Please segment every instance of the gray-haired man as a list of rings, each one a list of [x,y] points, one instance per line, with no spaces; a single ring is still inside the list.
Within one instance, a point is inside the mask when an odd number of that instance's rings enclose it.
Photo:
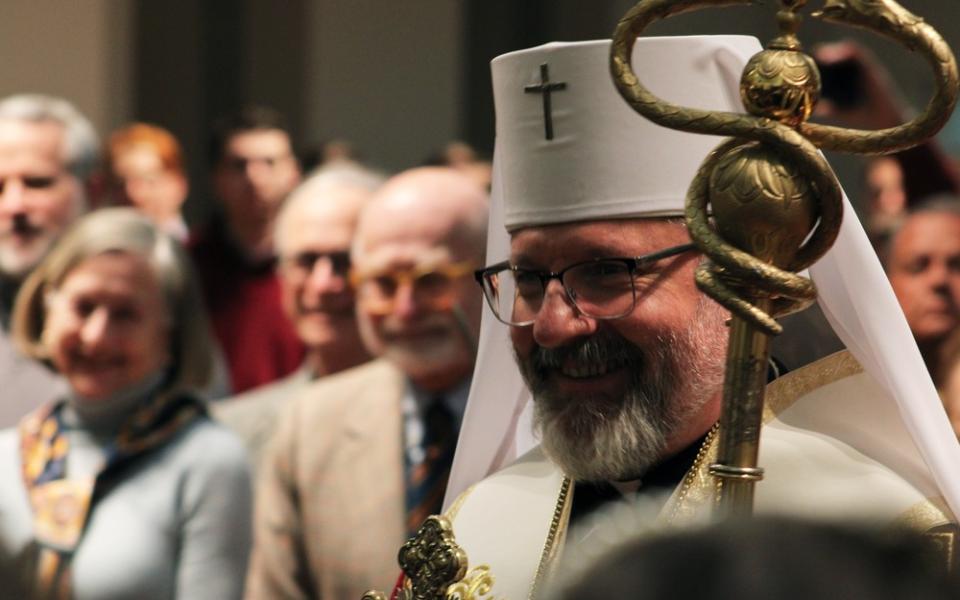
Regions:
[[[91,123],[69,101],[45,95],[25,94],[0,99],[0,382],[0,427],[14,425],[21,416],[59,391],[59,383],[55,376],[39,365],[19,355],[7,339],[7,327],[14,298],[21,282],[40,261],[66,228],[86,210],[88,186],[99,152],[99,140]]]

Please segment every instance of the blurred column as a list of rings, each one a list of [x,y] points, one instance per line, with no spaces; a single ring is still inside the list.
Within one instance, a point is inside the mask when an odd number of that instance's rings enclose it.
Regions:
[[[0,96],[25,92],[39,92],[63,97],[71,101],[91,119],[98,131],[104,132],[126,121],[133,110],[130,77],[132,67],[131,54],[133,31],[133,3],[110,0],[84,0],[80,2],[65,2],[61,0],[1,0],[0,18]]]

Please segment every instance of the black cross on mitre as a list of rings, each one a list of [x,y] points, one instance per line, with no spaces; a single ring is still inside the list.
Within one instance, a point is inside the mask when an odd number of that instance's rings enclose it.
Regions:
[[[551,83],[549,77],[549,68],[547,63],[540,64],[540,81],[538,84],[528,85],[524,87],[524,93],[538,93],[542,94],[542,98],[544,118],[545,139],[552,140],[554,136],[553,129],[551,102],[551,92],[566,89],[566,82],[559,82]]]

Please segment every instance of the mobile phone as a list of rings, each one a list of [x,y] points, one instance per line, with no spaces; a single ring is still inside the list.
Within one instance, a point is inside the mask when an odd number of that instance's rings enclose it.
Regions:
[[[821,77],[821,97],[830,100],[838,109],[851,109],[861,105],[866,99],[863,82],[864,78],[862,64],[853,58],[829,64],[818,64]]]

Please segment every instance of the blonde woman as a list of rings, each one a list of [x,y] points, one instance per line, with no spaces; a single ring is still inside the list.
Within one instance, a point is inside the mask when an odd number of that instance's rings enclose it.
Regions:
[[[7,556],[31,596],[40,598],[239,599],[250,540],[250,483],[245,454],[236,438],[209,420],[194,391],[205,386],[211,371],[209,329],[188,263],[177,244],[132,209],[116,208],[97,211],[80,220],[24,283],[14,308],[13,337],[22,350],[58,371],[70,386],[67,396],[26,416],[15,430],[0,432],[0,556]]]

